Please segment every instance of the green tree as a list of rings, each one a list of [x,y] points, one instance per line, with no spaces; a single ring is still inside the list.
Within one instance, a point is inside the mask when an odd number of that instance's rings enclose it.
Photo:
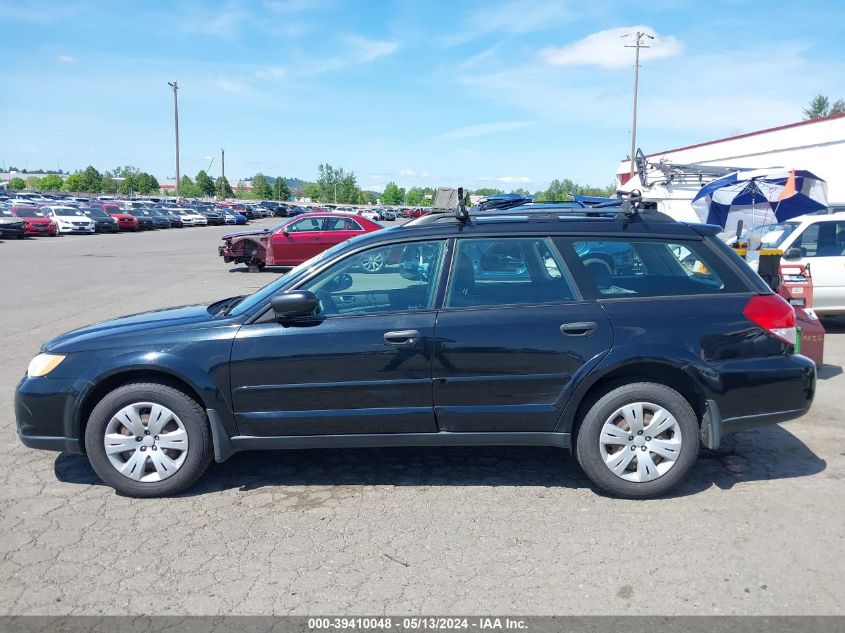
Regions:
[[[204,170],[200,170],[197,174],[195,181],[197,185],[205,196],[209,197],[214,195],[215,191],[215,186],[213,181],[208,174]]]
[[[41,185],[42,179],[38,177],[28,177],[25,181],[26,189],[32,191],[41,191]]]
[[[805,120],[807,120],[827,116],[830,112],[830,102],[827,96],[818,93],[810,102],[807,108],[803,110]]]
[[[416,207],[424,205],[424,194],[422,189],[417,187],[413,187],[409,189],[405,198],[405,202],[410,206],[414,206]]]
[[[503,194],[504,192],[503,190],[495,188],[480,188],[471,192],[475,195],[486,197]]]
[[[839,99],[832,103],[826,95],[817,94],[810,102],[807,108],[803,110],[805,120],[813,119],[835,114],[840,114],[845,113],[845,100]]]
[[[398,187],[394,182],[390,181],[386,186],[381,196],[381,203],[388,205],[398,205],[403,204],[405,197],[405,189]]]
[[[147,195],[158,194],[161,189],[159,184],[156,178],[147,172],[139,172],[134,177],[135,191],[141,195]]]
[[[43,178],[41,182],[41,186],[43,191],[60,191],[62,188],[64,182],[60,175],[53,174],[49,174]]]
[[[272,188],[264,175],[259,172],[253,177],[252,184],[252,197],[261,200],[268,200],[272,198],[273,194]]]
[[[12,190],[21,190],[25,188],[26,184],[23,178],[17,177],[12,177],[8,182],[8,188]]]
[[[291,192],[284,177],[276,177],[272,187],[272,198],[281,201],[288,201],[291,197]]]
[[[63,185],[64,190],[70,192],[80,192],[84,191],[84,177],[82,172],[77,171],[68,176]]]
[[[518,188],[511,191],[511,193],[512,193],[524,196],[529,196],[531,195],[529,191],[527,189],[523,188]]]
[[[180,180],[179,194],[184,197],[193,198],[202,197],[203,193],[199,186],[192,181],[189,176],[185,175]]]
[[[369,205],[375,205],[377,202],[377,197],[373,192],[363,190],[359,190],[358,204]]]
[[[313,201],[321,201],[322,190],[319,184],[314,182],[304,182],[303,185],[303,195]]]
[[[84,191],[92,193],[97,193],[100,191],[102,184],[102,176],[94,167],[89,165],[83,172],[85,186]]]
[[[222,177],[218,177],[215,186],[215,195],[222,198],[231,197],[235,195],[232,189],[228,180]]]

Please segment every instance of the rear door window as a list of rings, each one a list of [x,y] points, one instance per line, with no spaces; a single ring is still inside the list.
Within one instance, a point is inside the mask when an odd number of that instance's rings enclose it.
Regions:
[[[587,241],[569,238],[557,238],[556,242],[561,249],[571,249],[581,262],[586,278],[594,284],[599,295],[606,297],[650,297],[711,294],[741,292],[747,290],[735,272],[727,264],[700,241],[675,241],[608,239]]]
[[[444,307],[465,307],[547,303],[571,301],[579,299],[574,285],[555,246],[548,238],[538,237],[508,238],[467,238],[458,240]]]

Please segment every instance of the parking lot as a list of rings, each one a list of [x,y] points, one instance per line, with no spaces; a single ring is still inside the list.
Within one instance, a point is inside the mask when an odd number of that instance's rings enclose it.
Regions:
[[[25,449],[16,439],[12,403],[15,385],[44,340],[72,328],[126,314],[247,293],[274,279],[279,270],[252,274],[222,262],[215,250],[228,226],[126,234],[11,240],[0,242],[0,288],[2,292],[0,391],[0,610],[3,614],[417,614],[421,613],[632,614],[842,614],[845,585],[845,438],[841,401],[845,390],[845,320],[831,320],[815,404],[809,417],[728,438],[719,452],[704,451],[690,477],[675,496],[657,501],[624,501],[595,492],[568,453],[556,449],[515,447],[317,450],[238,454],[223,464],[215,464],[189,493],[174,499],[137,500],[121,497],[99,482],[84,457]],[[267,227],[279,221],[268,218],[253,224]]]

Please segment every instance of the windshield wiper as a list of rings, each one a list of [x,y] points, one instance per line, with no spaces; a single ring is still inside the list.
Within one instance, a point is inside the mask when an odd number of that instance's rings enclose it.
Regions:
[[[243,300],[248,295],[240,295],[219,301],[215,304],[216,308],[213,313],[214,316],[226,316],[232,308]]]

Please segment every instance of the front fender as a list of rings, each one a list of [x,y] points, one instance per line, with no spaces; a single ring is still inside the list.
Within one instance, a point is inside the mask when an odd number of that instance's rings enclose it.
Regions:
[[[225,371],[220,372],[220,384],[213,379],[211,373],[185,358],[170,353],[154,352],[131,352],[106,358],[92,369],[93,375],[81,377],[79,381],[80,386],[73,413],[73,419],[77,436],[81,438],[82,426],[81,414],[83,406],[89,395],[107,381],[124,374],[128,376],[138,372],[155,372],[172,377],[189,385],[198,396],[204,409],[211,409],[217,412],[224,427],[232,436],[238,434],[228,395],[228,358],[221,358],[219,365],[225,366]]]

